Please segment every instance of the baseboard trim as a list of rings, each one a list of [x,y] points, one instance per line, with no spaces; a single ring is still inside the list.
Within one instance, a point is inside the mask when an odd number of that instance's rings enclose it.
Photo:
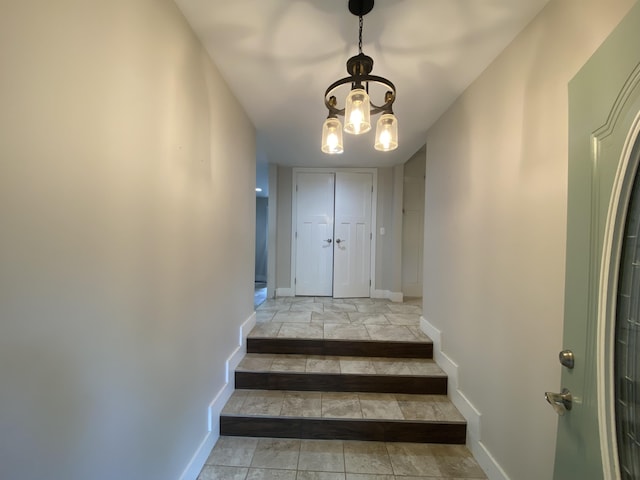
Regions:
[[[294,289],[290,288],[276,288],[276,297],[294,297],[295,293]]]
[[[231,354],[227,359],[224,366],[225,372],[225,382],[215,395],[207,410],[207,432],[204,436],[200,444],[180,477],[180,480],[196,480],[219,436],[220,426],[220,413],[234,391],[233,373],[240,362],[246,353],[246,339],[248,334],[256,323],[256,314],[254,311],[243,323],[239,329],[238,343]]]
[[[448,390],[450,399],[467,421],[467,445],[480,465],[491,480],[511,480],[481,440],[481,427],[482,415],[458,387],[458,364],[442,351],[442,332],[421,315],[420,324],[422,331],[432,339],[433,343],[434,360],[445,372],[448,376]]]
[[[388,290],[372,290],[371,294],[371,298],[387,299],[393,302],[403,302],[403,292],[392,292]]]
[[[403,302],[404,298],[403,292],[392,292],[388,290],[371,290],[371,298],[386,299],[399,303]],[[276,288],[275,295],[277,297],[295,297],[295,289],[291,288]]]
[[[205,436],[188,465],[187,466],[180,477],[180,480],[196,480],[206,461],[211,450],[219,438],[219,434],[213,434],[212,432],[208,432]]]

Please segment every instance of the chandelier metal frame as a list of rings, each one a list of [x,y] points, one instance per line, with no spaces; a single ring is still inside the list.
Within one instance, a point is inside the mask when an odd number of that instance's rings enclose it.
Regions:
[[[379,106],[371,102],[370,114],[375,114],[383,112],[392,113],[392,106],[396,97],[396,89],[394,84],[386,78],[375,75],[371,75],[374,63],[373,59],[362,52],[362,44],[363,16],[369,13],[374,8],[374,0],[349,0],[348,5],[349,11],[354,15],[359,17],[359,38],[358,47],[359,51],[358,55],[349,58],[346,64],[348,76],[334,82],[326,89],[324,102],[331,116],[335,117],[339,115],[344,116],[345,112],[345,108],[337,108],[337,101],[335,96],[331,95],[337,88],[343,85],[351,83],[353,88],[360,87],[365,83],[365,89],[369,94],[369,82],[381,84],[391,89],[385,93],[384,104]]]

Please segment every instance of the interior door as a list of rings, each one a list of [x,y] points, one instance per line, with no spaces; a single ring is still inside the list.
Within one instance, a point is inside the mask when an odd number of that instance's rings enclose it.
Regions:
[[[371,173],[337,172],[335,190],[335,228],[334,251],[334,290],[333,294],[335,298],[358,297],[369,297],[371,284],[370,270],[372,233],[371,228],[371,216],[373,185],[373,179]]]
[[[569,86],[569,173],[567,227],[567,252],[565,298],[564,348],[572,350],[576,361],[573,369],[562,367],[562,386],[572,394],[572,408],[559,418],[554,476],[556,480],[594,480],[619,478],[615,433],[613,361],[615,347],[613,334],[619,257],[630,187],[638,163],[632,153],[639,129],[640,87],[640,5],[636,4],[618,27],[571,82]]]
[[[302,296],[331,296],[333,288],[333,240],[334,190],[334,173],[318,173],[298,172],[296,179],[296,216],[295,229],[296,253],[295,294]]]

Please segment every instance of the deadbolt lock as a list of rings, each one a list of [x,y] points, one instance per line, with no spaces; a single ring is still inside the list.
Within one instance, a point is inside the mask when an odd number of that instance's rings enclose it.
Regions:
[[[565,367],[569,369],[573,369],[574,367],[575,361],[573,352],[571,350],[565,349],[567,350],[562,350],[559,354],[559,360],[561,364]]]

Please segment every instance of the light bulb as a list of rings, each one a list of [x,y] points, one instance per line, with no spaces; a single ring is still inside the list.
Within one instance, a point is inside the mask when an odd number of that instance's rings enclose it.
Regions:
[[[359,134],[361,129],[361,125],[363,116],[361,110],[362,106],[362,102],[354,102],[354,109],[351,113],[349,123],[353,125],[353,134]]]
[[[327,144],[331,153],[335,152],[336,148],[338,144],[338,140],[337,136],[334,131],[328,134],[327,140]]]
[[[389,146],[390,146],[391,136],[389,132],[385,130],[381,134],[379,140],[382,145],[383,145],[384,149],[384,150],[388,150]]]

